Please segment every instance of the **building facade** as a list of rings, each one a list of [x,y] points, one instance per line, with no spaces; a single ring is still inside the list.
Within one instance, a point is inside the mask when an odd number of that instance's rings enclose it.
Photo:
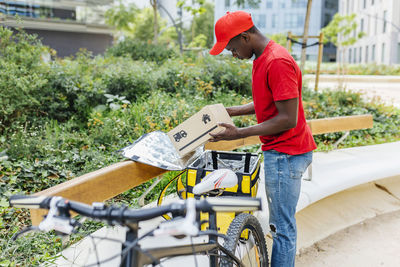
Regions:
[[[339,13],[342,15],[356,14],[356,20],[358,27],[354,34],[355,35],[360,32],[364,32],[365,36],[358,40],[355,44],[341,48],[337,55],[343,62],[357,64],[373,63],[391,65],[396,64],[400,64],[400,0],[340,0],[339,5]]]
[[[215,21],[222,16],[228,11],[243,10],[251,13],[254,23],[261,32],[267,35],[281,33],[286,34],[290,31],[294,35],[302,35],[304,30],[304,24],[308,0],[260,0],[257,7],[253,7],[246,5],[244,7],[235,5],[236,0],[215,0]],[[321,29],[329,23],[338,9],[338,0],[320,0],[312,2],[311,13],[309,27],[309,35],[314,36],[319,35]],[[324,46],[324,61],[336,61],[336,49],[333,45],[329,44]],[[317,60],[318,50],[318,46],[315,46],[307,48],[307,60]],[[293,45],[292,55],[299,60],[301,51],[300,45]],[[318,41],[317,39],[308,39],[308,45]]]
[[[37,34],[42,43],[52,48],[57,51],[57,55],[61,57],[73,55],[82,48],[89,50],[96,54],[102,53],[111,45],[113,40],[112,31],[104,22],[104,15],[106,10],[113,1],[111,0],[50,0],[0,1],[0,25],[6,27],[15,28],[20,27],[29,33]]]

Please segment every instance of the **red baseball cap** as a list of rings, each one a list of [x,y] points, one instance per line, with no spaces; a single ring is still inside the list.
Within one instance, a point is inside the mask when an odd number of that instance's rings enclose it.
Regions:
[[[254,26],[251,16],[249,13],[242,11],[237,11],[233,12],[228,12],[217,21],[215,25],[215,33],[217,41],[209,52],[212,55],[217,55],[221,53],[232,38],[249,29]]]

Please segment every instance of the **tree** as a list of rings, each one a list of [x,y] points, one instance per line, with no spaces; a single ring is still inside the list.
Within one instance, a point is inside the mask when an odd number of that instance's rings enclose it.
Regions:
[[[338,71],[340,74],[341,66],[341,62],[344,62],[343,58],[341,58],[343,46],[344,47],[354,44],[358,40],[362,38],[366,34],[361,31],[356,33],[358,25],[355,19],[357,14],[345,15],[343,16],[337,13],[333,18],[328,25],[321,30],[324,35],[324,43],[332,42],[336,46],[338,50],[339,58],[338,62],[339,64]]]
[[[157,44],[158,42],[158,13],[157,0],[150,0],[150,3],[153,9],[153,16],[154,20],[153,27],[153,31],[154,41],[153,39],[154,44]]]
[[[166,21],[160,18],[158,11],[156,16],[154,16],[154,11],[151,7],[142,9],[137,8],[135,4],[131,3],[124,6],[121,2],[111,8],[106,13],[106,23],[113,27],[117,30],[116,37],[123,36],[130,37],[141,41],[157,43],[160,41],[164,43],[171,43],[171,41],[177,39],[176,34],[170,30],[164,29],[166,25]],[[157,20],[157,31],[155,29],[155,20]],[[163,34],[160,34],[161,30]]]
[[[308,39],[308,33],[310,16],[311,12],[312,0],[308,0],[307,5],[307,9],[306,13],[304,29],[303,36],[303,44],[306,44]],[[304,45],[302,48],[301,57],[301,61],[300,68],[302,73],[304,73],[304,69],[306,58],[306,48]],[[295,1],[297,0],[292,0]]]
[[[139,10],[136,5],[132,3],[128,5],[124,5],[121,1],[106,11],[105,16],[107,24],[113,27],[117,30],[117,36],[122,35],[127,33],[130,34],[132,25],[135,23],[135,14],[137,14]]]
[[[196,47],[194,43],[202,46],[196,46],[199,47],[211,47],[213,44],[213,39],[214,33],[213,35],[214,25],[214,5],[208,2],[204,4],[204,11],[198,14],[194,15],[192,23],[189,30],[186,33],[186,38],[191,45],[191,47]],[[197,36],[202,36],[201,38]],[[195,42],[196,37],[197,41]],[[198,41],[201,40],[201,42]]]

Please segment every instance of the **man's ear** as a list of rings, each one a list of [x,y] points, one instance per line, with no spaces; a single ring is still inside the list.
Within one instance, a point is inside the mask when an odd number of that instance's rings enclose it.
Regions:
[[[241,34],[241,38],[247,43],[250,41],[251,37],[249,33],[247,32],[242,32]]]

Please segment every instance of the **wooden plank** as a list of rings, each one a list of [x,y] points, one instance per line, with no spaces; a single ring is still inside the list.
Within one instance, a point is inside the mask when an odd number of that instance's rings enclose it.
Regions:
[[[89,204],[96,202],[102,202],[143,183],[166,172],[165,170],[144,164],[131,161],[123,161],[73,179],[35,194],[36,195],[42,195],[51,196],[55,195]],[[32,225],[36,225],[43,219],[42,215],[46,214],[46,210],[31,210]]]
[[[166,172],[165,170],[151,166],[131,161],[123,161],[76,178],[35,194],[36,195],[56,195],[89,204],[93,202],[102,202],[128,190],[145,182]],[[359,115],[357,116],[352,116],[312,120],[307,122],[311,129],[313,134],[318,134],[359,129],[372,128],[373,121],[371,115]],[[229,151],[241,147],[249,145],[260,144],[259,136],[253,136],[243,139],[228,141],[223,141],[212,143],[207,143],[205,147],[211,150],[220,150]],[[32,225],[36,225],[42,220],[42,216],[47,213],[43,210],[31,210]]]
[[[311,120],[307,122],[310,127],[313,135],[320,134],[336,132],[362,129],[373,128],[373,119],[372,115],[368,114],[366,115],[356,115],[352,116],[338,117],[319,119]]]

